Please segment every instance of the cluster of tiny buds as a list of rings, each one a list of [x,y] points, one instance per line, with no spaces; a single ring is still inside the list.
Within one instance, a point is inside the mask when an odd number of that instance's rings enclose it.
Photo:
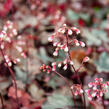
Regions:
[[[74,64],[73,61],[71,61],[67,59],[66,58],[63,62],[59,62],[58,64],[55,62],[54,62],[50,65],[53,67],[51,67],[47,65],[47,67],[44,63],[40,68],[40,70],[43,70],[43,72],[47,72],[50,73],[52,71],[56,71],[56,64],[59,68],[63,65],[62,64],[64,65],[63,69],[66,70],[67,70],[68,66],[68,64],[73,65]]]
[[[59,32],[63,34],[66,33],[66,29],[67,31],[68,36],[69,35],[72,35],[74,31],[75,32],[77,33],[75,34],[80,34],[80,30],[75,27],[67,28],[67,25],[65,24],[63,24],[63,27],[58,29],[58,33]]]
[[[86,92],[88,96],[88,99],[91,100],[95,97],[99,98],[103,96],[105,92],[106,93],[108,91],[107,88],[109,86],[109,82],[103,82],[103,78],[97,78],[96,77],[95,82],[90,82],[88,85],[88,87],[91,89],[87,89]]]
[[[63,27],[59,28],[59,30],[48,38],[48,41],[53,43],[53,46],[57,47],[56,48],[53,54],[54,56],[58,56],[58,51],[60,50],[64,50],[66,52],[70,51],[69,50],[68,44],[73,45],[73,44],[77,46],[85,47],[85,43],[81,41],[79,41],[75,38],[72,38],[72,40],[68,38],[70,37],[71,38],[70,36],[74,34],[73,33],[79,34],[80,32],[80,30],[75,27],[72,27],[70,28],[66,26],[68,25],[64,24]],[[66,39],[67,33],[69,37],[67,38]]]
[[[40,68],[40,70],[42,70],[44,72],[50,73],[52,71],[51,67],[47,65],[47,67],[44,63]]]
[[[58,56],[58,52],[60,49],[66,51],[64,52],[68,52],[68,49],[67,44],[61,45],[61,43],[55,42],[54,41],[53,46],[57,46],[57,47],[54,52],[53,54],[54,56]]]
[[[0,33],[0,48],[3,50],[5,50],[5,48],[9,48],[7,46],[7,44],[11,44],[9,43],[14,42],[13,39],[13,37],[17,35],[17,31],[15,27],[14,28],[14,23],[10,21],[7,21],[5,25],[4,24],[3,29]],[[6,54],[5,56],[4,54],[5,61],[6,59],[6,64],[4,64],[10,66],[8,67],[12,66],[12,61],[15,65],[16,64],[21,61],[19,60],[21,59],[17,58],[14,59],[7,55],[9,54]],[[26,58],[26,54],[24,52],[22,47],[20,46],[19,45],[15,40],[15,42],[16,46],[12,46],[15,48],[16,48],[16,49],[20,54],[22,57]],[[21,42],[20,43],[21,45]]]
[[[68,66],[68,64],[73,65],[74,65],[74,62],[68,59],[63,60],[65,61],[59,62],[58,63],[58,64],[55,62],[52,63],[52,70],[55,71],[56,69],[56,64],[59,68],[62,67],[62,65],[64,65],[63,69],[66,70],[67,70]],[[86,56],[83,60],[83,64],[85,62],[87,62],[89,61],[89,57]]]
[[[73,65],[74,64],[73,61],[71,61],[67,59],[66,59],[62,62],[58,62],[58,65],[57,65],[59,68],[63,66],[61,65],[65,65],[63,67],[64,70],[67,70],[68,66],[68,64]],[[55,71],[56,69],[56,62],[53,62],[52,65],[52,70]]]
[[[8,55],[4,55],[5,61],[6,61],[5,65],[7,66],[7,64],[10,68],[12,65],[12,61],[15,65],[16,64],[21,61],[19,60],[21,59],[17,58],[12,60],[11,61]]]
[[[85,43],[81,41],[76,40],[78,39],[73,39],[73,43],[77,46],[85,47]]]
[[[16,34],[17,36],[17,31],[14,27],[14,26],[13,22],[9,21],[7,21],[3,28],[3,29],[0,33],[0,41],[3,40],[8,41],[6,42],[11,42],[11,37],[15,36]],[[9,29],[9,33],[7,35],[7,33]]]
[[[75,91],[74,92],[74,94],[75,96],[83,94],[84,91],[83,90],[81,86],[82,85],[77,84],[73,84],[71,87],[71,90]]]
[[[11,61],[7,55],[4,56],[6,62],[5,64],[7,67],[7,64],[10,68],[12,66],[12,62]]]

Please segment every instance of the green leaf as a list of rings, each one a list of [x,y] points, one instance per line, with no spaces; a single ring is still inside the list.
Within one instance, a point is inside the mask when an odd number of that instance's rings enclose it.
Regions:
[[[109,91],[109,87],[107,87],[107,91],[108,90],[106,93],[105,91],[105,97],[104,95],[105,99],[109,99]]]
[[[89,46],[94,45],[99,46],[103,43],[102,42],[108,43],[106,42],[109,42],[109,40],[107,36],[107,33],[106,32],[102,30],[92,29],[92,31],[89,31],[89,30],[85,28],[84,30],[83,28],[83,35],[86,39],[87,43]]]
[[[21,80],[24,82],[28,81],[27,80],[27,73],[22,71],[19,67],[15,66],[17,67],[14,67],[14,68],[16,72],[16,79]]]
[[[59,54],[57,58],[56,57],[56,61],[63,61],[63,60],[65,57],[65,52],[63,50],[59,50],[58,54]]]
[[[104,19],[102,18],[109,13],[109,8],[104,8],[102,9],[96,10],[95,12],[95,16],[100,19]]]
[[[42,109],[58,109],[59,108],[68,109],[68,106],[73,106],[73,103],[70,97],[61,95],[62,94],[53,94],[52,96],[48,97],[48,98],[47,102],[42,105]]]
[[[109,22],[105,20],[101,22],[100,27],[101,29],[105,29],[107,27],[108,23]]]
[[[86,21],[89,21],[90,16],[88,16],[90,15],[85,13],[81,13],[80,12],[79,17]]]
[[[79,19],[79,15],[72,10],[68,9],[67,12],[68,19],[71,21],[74,20],[78,20]]]
[[[97,7],[92,8],[96,11],[99,11],[100,9],[100,8],[96,6]]]
[[[108,54],[105,52],[104,52],[100,55],[99,60],[96,60],[95,63],[96,66],[98,71],[101,72],[109,72],[109,54]]]
[[[52,58],[48,57],[45,49],[44,48],[40,48],[40,51],[38,57],[40,57],[38,58],[42,60],[44,64],[48,64],[48,62],[52,62],[54,60]]]
[[[90,14],[84,13],[76,13],[72,10],[68,9],[67,12],[67,16],[70,21],[76,21],[80,18],[81,18],[86,21],[88,21],[90,16],[88,15]]]
[[[48,85],[55,89],[57,88],[55,87],[62,86],[64,83],[64,81],[60,78],[58,76],[54,76],[48,83]]]

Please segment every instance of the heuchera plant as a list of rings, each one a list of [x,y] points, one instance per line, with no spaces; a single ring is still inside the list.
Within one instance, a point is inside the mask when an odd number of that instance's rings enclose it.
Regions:
[[[97,78],[96,77],[95,82],[90,82],[88,85],[89,89],[86,90],[88,97],[89,100],[91,100],[95,97],[99,98],[104,96],[104,92],[105,93],[108,91],[107,88],[109,86],[109,82],[107,81],[108,82],[103,82],[103,78]]]
[[[13,22],[9,21],[7,21],[5,25],[4,24],[3,29],[0,33],[0,50],[2,57],[4,60],[5,65],[8,69],[12,78],[13,85],[15,89],[15,95],[16,101],[18,105],[19,108],[19,106],[17,92],[17,86],[15,76],[13,71],[12,68],[11,69],[13,63],[16,64],[19,62],[20,62],[20,58],[11,56],[11,54],[7,52],[7,49],[9,49],[9,45],[13,46],[14,49],[23,57],[25,57],[26,56],[24,52],[22,47],[20,46],[19,46],[18,42],[19,44],[19,40],[15,41],[15,37],[13,37],[17,35],[17,31],[16,27],[15,27]],[[15,45],[17,46],[14,46]]]
[[[62,24],[64,25],[60,28],[52,35],[48,38],[48,41],[52,43],[55,48],[55,51],[53,53],[54,56],[58,56],[59,52],[59,50],[63,50],[64,51],[66,55],[64,56],[66,56],[64,60],[59,62],[53,62],[51,65],[51,66],[43,64],[40,68],[43,72],[47,72],[48,74],[53,72],[54,73],[61,77],[66,83],[69,88],[70,88],[72,95],[74,103],[75,109],[77,108],[75,101],[75,96],[81,96],[82,98],[83,103],[84,105],[84,109],[86,109],[86,105],[85,94],[86,92],[89,99],[90,100],[92,100],[93,97],[102,98],[107,90],[108,89],[103,89],[105,88],[109,85],[108,82],[104,83],[103,84],[103,79],[101,78],[97,78],[96,77],[95,82],[93,82],[89,83],[88,87],[92,89],[87,89],[86,91],[84,90],[79,76],[78,73],[81,68],[82,67],[84,63],[89,61],[89,57],[88,56],[84,57],[84,58],[79,68],[77,69],[75,68],[74,63],[71,58],[71,56],[70,51],[73,46],[78,46],[85,47],[85,43],[81,41],[77,40],[76,36],[79,34],[80,34],[80,30],[75,27],[69,27],[65,24]],[[62,75],[58,72],[56,71],[56,67],[60,67],[59,68],[63,66],[63,70],[67,70],[68,66],[69,65],[71,66],[73,70],[75,75],[77,75],[78,84],[74,84],[70,85],[69,81]],[[104,99],[102,99],[103,102],[102,102],[104,106],[103,100]]]
[[[109,86],[109,82],[103,82],[103,79],[101,78],[97,78],[96,77],[95,82],[91,82],[88,84],[89,88],[90,89],[84,89],[78,73],[83,66],[84,63],[89,61],[89,57],[88,56],[84,57],[81,64],[79,68],[76,69],[73,60],[72,62],[71,53],[70,54],[72,47],[76,46],[85,47],[85,43],[81,41],[77,40],[77,35],[80,34],[80,30],[75,27],[69,27],[65,24],[63,24],[55,33],[48,38],[48,41],[53,44],[54,48],[55,46],[55,52],[54,50],[53,54],[55,57],[59,55],[59,50],[63,50],[65,53],[65,58],[63,61],[53,62],[51,65],[51,66],[43,64],[40,68],[43,72],[51,73],[55,73],[56,74],[65,81],[70,90],[71,91],[75,109],[77,108],[75,100],[75,96],[79,96],[83,99],[82,100],[84,107],[84,109],[86,109],[86,105],[85,94],[86,92],[89,100],[93,100],[96,96],[99,100],[99,97],[102,101],[103,107],[104,105],[104,93],[108,91],[107,88]],[[24,43],[21,41],[17,40],[17,42],[12,40],[16,39],[13,37],[16,36],[17,36],[17,30],[15,27],[13,22],[7,21],[3,28],[3,29],[0,33],[0,51],[5,62],[5,64],[9,71],[12,78],[13,85],[15,89],[15,94],[14,98],[15,98],[18,105],[18,109],[20,108],[19,105],[18,95],[17,88],[16,80],[14,74],[13,69],[12,71],[11,67],[13,63],[16,64],[19,62],[20,62],[20,58],[16,58],[11,56],[11,55],[6,52],[6,49],[9,44],[13,44],[13,46],[15,42],[16,46],[13,48],[16,49],[21,56],[25,58],[26,57],[25,53],[23,49],[19,44]],[[56,71],[56,67],[63,68],[63,70],[68,70],[66,69],[70,66],[73,69],[74,73],[77,77],[78,84],[73,84],[71,85],[69,81],[62,75],[58,72]],[[20,37],[19,35],[18,40]]]

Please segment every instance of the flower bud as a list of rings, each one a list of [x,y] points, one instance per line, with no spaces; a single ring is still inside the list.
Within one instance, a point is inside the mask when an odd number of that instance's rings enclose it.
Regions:
[[[62,68],[65,70],[67,69],[67,64]]]
[[[83,60],[83,62],[88,62],[89,61],[89,57],[86,56]]]
[[[68,35],[72,35],[72,33],[73,33],[71,29],[68,29]]]
[[[48,40],[50,42],[54,41],[53,40],[53,35],[49,37]]]
[[[85,47],[85,43],[81,41],[80,42],[81,47]]]
[[[68,52],[68,48],[67,45],[64,49],[65,52]]]

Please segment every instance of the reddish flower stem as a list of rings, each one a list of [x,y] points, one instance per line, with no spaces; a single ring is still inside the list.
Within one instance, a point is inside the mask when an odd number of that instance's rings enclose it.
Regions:
[[[75,109],[77,109],[76,102],[75,101],[75,97],[70,85],[67,79],[59,73],[55,71],[52,71],[55,73],[63,79],[66,83],[68,87],[69,87],[73,98],[74,104]]]
[[[103,108],[105,109],[104,99],[104,95],[103,93],[102,102]]]
[[[1,109],[4,109],[5,107],[3,97],[1,93],[0,92],[0,96],[2,107]]]
[[[79,71],[83,66],[83,61],[80,66],[76,71],[79,72]]]
[[[104,100],[104,93],[102,98],[101,96],[102,101],[103,109],[105,109]],[[102,90],[102,87],[100,82],[99,81],[100,86],[100,90]]]
[[[78,74],[78,69],[76,70],[74,66],[75,65],[71,65],[72,69],[73,67],[74,73],[76,76],[77,74],[77,79],[79,84],[81,84],[82,90],[84,91],[82,83]],[[68,56],[70,61],[72,61],[70,54],[69,48],[68,35],[67,33],[66,37],[68,50]],[[85,95],[83,91],[83,98],[84,109],[86,109],[86,104]],[[79,70],[81,68],[80,66]]]
[[[29,64],[28,66],[29,62],[28,56],[29,50],[28,39],[26,39],[26,44],[27,50],[27,54],[26,67],[27,73],[29,73]]]
[[[8,69],[10,72],[12,78],[12,82],[15,88],[16,101],[18,105],[18,109],[20,109],[19,104],[19,102],[17,94],[17,86],[15,76],[13,70],[9,67],[7,62],[6,61],[5,56],[4,58],[5,55],[3,49],[1,49],[1,43],[0,45],[0,50],[3,58],[8,68]]]

